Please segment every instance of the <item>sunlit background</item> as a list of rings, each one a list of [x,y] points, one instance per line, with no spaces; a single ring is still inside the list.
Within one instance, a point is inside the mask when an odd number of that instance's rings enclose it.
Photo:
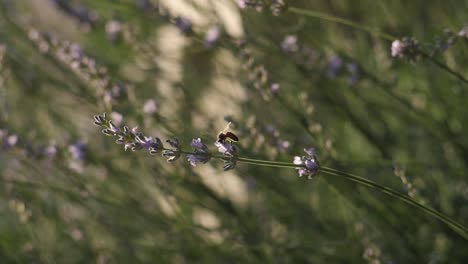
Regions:
[[[394,189],[464,225],[468,225],[468,117],[467,106],[468,84],[468,1],[264,1],[198,0],[0,0],[0,263],[467,263],[467,240],[445,224],[395,198],[338,177],[319,174],[308,180],[293,169],[258,166],[239,162],[234,170],[223,171],[223,161],[215,159],[192,167],[184,155],[170,164],[161,154],[151,155],[146,151],[127,151],[93,124],[93,116],[106,112],[116,126],[136,127],[147,136],[179,140],[182,148],[190,152],[192,139],[201,138],[215,155],[217,135],[231,121],[230,129],[239,137],[239,156],[272,161],[292,162],[294,157],[306,155],[303,148],[314,147],[320,164],[359,175]],[[392,41],[412,36],[429,56],[392,56]]]

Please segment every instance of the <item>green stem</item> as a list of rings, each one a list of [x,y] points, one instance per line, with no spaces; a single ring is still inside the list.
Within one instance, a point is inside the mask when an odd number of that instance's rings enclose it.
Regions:
[[[324,20],[333,22],[344,25],[364,31],[368,33],[390,41],[396,40],[397,38],[393,36],[383,32],[376,28],[365,26],[353,21],[343,18],[331,15],[316,11],[303,9],[296,7],[289,7],[289,12],[308,16],[313,17]],[[428,59],[442,69],[453,75],[466,84],[468,84],[468,80],[459,73],[450,68],[446,65],[424,52],[418,49],[419,54]]]
[[[289,7],[288,10],[289,12],[304,15],[321,19],[352,27],[367,32],[371,34],[387,40],[392,41],[396,39],[396,38],[388,34],[383,32],[379,29],[361,25],[361,24],[342,18],[316,11],[303,9],[296,7]]]
[[[419,54],[420,54],[427,59],[428,59],[439,67],[451,74],[453,75],[466,84],[468,84],[468,80],[459,73],[448,67],[448,66],[434,58],[434,57],[420,50],[419,49]]]
[[[415,201],[409,197],[398,192],[390,188],[386,187],[367,179],[351,174],[339,171],[331,168],[325,167],[321,167],[321,171],[326,174],[331,175],[346,177],[347,179],[357,183],[377,190],[381,192],[399,199],[419,209],[443,222],[450,227],[468,241],[468,228],[457,222],[453,220],[448,216],[436,210],[429,207],[423,205]]]

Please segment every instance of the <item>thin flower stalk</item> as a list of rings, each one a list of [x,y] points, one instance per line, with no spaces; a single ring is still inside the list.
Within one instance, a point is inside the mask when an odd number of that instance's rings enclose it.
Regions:
[[[172,148],[166,148],[158,138],[151,138],[145,136],[135,128],[130,130],[126,125],[122,128],[115,126],[112,121],[108,119],[105,113],[94,117],[94,124],[103,128],[102,132],[109,136],[118,136],[117,143],[124,144],[126,150],[130,149],[134,151],[145,149],[149,150],[151,154],[162,152],[164,156],[169,156],[168,161],[172,162],[171,157],[180,157],[180,155],[187,155],[189,163],[193,166],[202,163],[207,163],[212,158],[221,159],[224,163],[223,170],[235,169],[237,162],[260,166],[271,167],[292,168],[298,171],[299,177],[306,176],[311,179],[321,173],[328,175],[339,176],[363,186],[376,190],[401,200],[406,203],[422,211],[443,222],[463,237],[468,240],[468,228],[452,219],[448,216],[434,209],[417,202],[416,200],[395,190],[359,176],[330,168],[320,166],[314,148],[303,149],[307,155],[302,156],[295,156],[293,162],[284,162],[263,160],[240,157],[238,147],[232,142],[223,140],[219,140],[214,143],[221,155],[215,155],[211,154],[208,148],[200,138],[194,139],[191,144],[195,151],[188,151],[182,150],[178,140],[167,140]],[[173,154],[168,155],[167,151]]]
[[[379,29],[362,25],[356,22],[343,18],[327,14],[321,12],[294,7],[291,6],[287,8],[289,12],[292,13],[313,17],[327,21],[333,22],[344,25],[364,31],[370,34],[392,42],[393,43],[399,41],[397,38],[389,34],[383,32]],[[437,66],[443,70],[449,73],[457,78],[464,83],[468,85],[468,79],[459,73],[455,71],[448,66],[434,58],[419,48],[415,50],[415,52],[421,56],[429,60]],[[459,35],[460,38],[464,37],[464,35]]]

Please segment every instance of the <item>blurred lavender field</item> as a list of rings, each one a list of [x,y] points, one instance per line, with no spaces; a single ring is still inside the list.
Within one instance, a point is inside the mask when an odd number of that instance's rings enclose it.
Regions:
[[[399,1],[161,0],[0,0],[0,263],[468,263],[468,109],[468,2],[459,0],[435,1]],[[432,208],[445,216],[439,218],[369,185],[332,175],[332,169],[357,175],[398,192],[426,208]],[[218,135],[230,121],[229,131],[240,139],[235,143]]]

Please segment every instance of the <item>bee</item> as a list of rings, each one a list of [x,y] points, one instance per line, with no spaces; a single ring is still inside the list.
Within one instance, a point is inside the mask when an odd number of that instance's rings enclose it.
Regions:
[[[225,128],[221,131],[219,132],[217,141],[224,144],[227,142],[229,142],[230,143],[239,141],[239,138],[232,132],[228,131],[231,123],[230,121]]]

